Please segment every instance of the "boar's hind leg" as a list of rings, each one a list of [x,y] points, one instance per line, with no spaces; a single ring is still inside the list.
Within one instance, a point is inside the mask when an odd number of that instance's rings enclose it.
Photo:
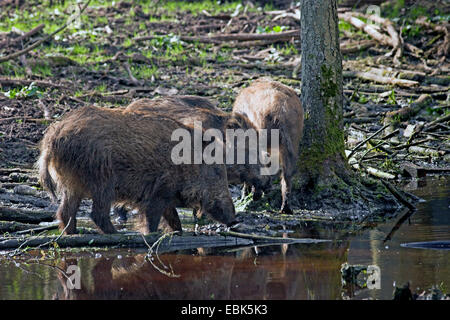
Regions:
[[[181,222],[179,218],[178,213],[175,207],[169,207],[164,211],[163,215],[163,219],[161,219],[160,227],[161,226],[167,227],[163,224],[167,224],[168,228],[165,229],[170,229],[170,231],[177,231],[181,232],[182,231]]]
[[[152,201],[148,203],[143,207],[145,214],[142,216],[143,220],[143,230],[145,234],[152,232],[156,232],[162,216],[165,215],[165,211],[170,209],[167,202],[162,198],[158,198],[154,197]],[[172,215],[169,211],[169,216]]]
[[[293,213],[291,207],[290,209],[289,200],[291,188],[291,178],[286,178],[283,174],[281,181],[282,202],[282,205],[280,211],[284,214],[291,214]]]
[[[56,215],[58,220],[61,222],[59,226],[61,231],[65,230],[64,234],[72,234],[76,233],[76,214],[78,210],[81,201],[81,197],[71,194],[66,191],[64,191],[62,195],[62,199]]]
[[[113,193],[108,191],[110,190],[105,190],[105,192],[100,193],[94,196],[93,197],[93,203],[92,208],[91,217],[95,223],[102,233],[108,234],[112,233],[116,233],[116,229],[111,222],[109,215],[111,207]]]

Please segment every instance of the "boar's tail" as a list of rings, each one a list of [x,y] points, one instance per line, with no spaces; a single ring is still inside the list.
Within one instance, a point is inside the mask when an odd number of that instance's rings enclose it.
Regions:
[[[37,165],[39,172],[39,177],[41,185],[50,193],[50,196],[53,202],[57,200],[56,191],[56,186],[49,172],[49,168],[48,168],[51,156],[49,151],[48,148],[43,148],[40,156],[36,165]]]

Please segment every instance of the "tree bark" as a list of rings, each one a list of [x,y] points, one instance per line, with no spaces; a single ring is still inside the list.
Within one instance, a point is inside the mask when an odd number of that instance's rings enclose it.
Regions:
[[[305,113],[305,123],[302,150],[299,163],[300,171],[305,174],[307,179],[317,179],[322,173],[324,164],[329,160],[343,162],[344,156],[343,107],[342,62],[339,43],[337,5],[335,0],[304,0],[301,6],[302,75],[301,98]]]
[[[344,217],[363,218],[370,214],[389,211],[397,209],[399,205],[382,184],[368,178],[363,178],[352,171],[346,158],[343,125],[343,92],[342,61],[339,42],[337,0],[302,0],[301,5],[301,27],[302,71],[301,100],[305,111],[304,124],[304,133],[300,148],[298,164],[298,170],[293,182],[293,191],[299,207],[312,210],[323,209],[328,215]]]

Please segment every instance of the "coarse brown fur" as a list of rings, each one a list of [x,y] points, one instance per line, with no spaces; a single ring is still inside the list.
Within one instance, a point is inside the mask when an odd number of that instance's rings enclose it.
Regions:
[[[296,170],[296,163],[298,159],[300,141],[303,133],[303,108],[300,100],[294,90],[280,83],[267,79],[259,79],[239,93],[235,101],[232,112],[246,115],[253,124],[259,129],[280,129],[279,156],[281,172],[282,204],[281,211],[284,213],[292,213],[289,204],[289,197],[291,190],[291,180]],[[270,141],[267,146],[270,148]],[[274,150],[269,150],[269,152],[274,152]]]
[[[203,129],[207,129],[212,128],[219,129],[224,137],[226,129],[256,129],[250,121],[245,116],[238,114],[228,114],[215,107],[209,99],[196,96],[174,96],[154,99],[149,99],[145,98],[137,100],[127,106],[123,113],[131,113],[143,115],[148,115],[149,113],[158,114],[170,117],[179,121],[188,126],[193,126],[195,121],[201,122]],[[263,191],[269,189],[271,180],[270,177],[261,175],[261,164],[249,164],[246,160],[246,164],[235,164],[227,165],[227,174],[229,183],[246,183],[253,186],[254,195],[254,199],[260,198]],[[119,216],[121,220],[126,220],[126,210],[122,207],[117,207],[115,211]],[[166,221],[171,217],[176,216],[176,209],[172,208],[165,215]],[[169,226],[173,229],[175,228],[169,222]],[[196,214],[197,210],[194,210],[194,217]],[[201,210],[198,214],[202,214]]]
[[[126,114],[130,112],[144,115],[151,112],[170,117],[188,126],[193,126],[195,121],[201,122],[203,129],[207,129],[212,128],[219,129],[225,138],[226,129],[240,129],[244,130],[252,129],[256,129],[246,116],[239,114],[232,114],[226,113],[215,107],[209,99],[195,96],[174,96],[155,99],[140,99],[130,104],[124,111]],[[233,164],[227,165],[228,183],[247,183],[255,187],[255,191],[259,194],[270,186],[270,177],[261,175],[261,165],[259,160],[257,164],[249,164],[247,160],[245,164]],[[246,152],[248,155],[248,146],[246,146]]]
[[[112,233],[116,231],[109,218],[111,203],[126,204],[138,208],[143,221],[144,233],[156,231],[162,214],[166,215],[166,209],[177,206],[192,207],[200,204],[202,211],[208,214],[217,221],[230,225],[234,219],[234,208],[228,186],[225,165],[187,164],[175,165],[171,160],[171,150],[178,143],[171,141],[172,132],[180,127],[192,133],[193,129],[167,117],[150,113],[144,116],[105,108],[91,107],[84,107],[68,113],[64,119],[50,126],[45,134],[41,144],[41,155],[38,162],[41,183],[55,198],[58,191],[62,196],[61,203],[57,212],[57,218],[61,221],[60,229],[64,229],[66,234],[76,233],[76,215],[81,199],[90,197],[93,201],[91,217],[102,233]],[[168,219],[175,218],[169,215]]]

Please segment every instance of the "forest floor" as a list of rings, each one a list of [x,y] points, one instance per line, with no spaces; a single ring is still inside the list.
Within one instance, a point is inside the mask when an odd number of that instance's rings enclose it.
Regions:
[[[243,5],[238,1],[219,4],[215,1],[186,2],[180,1],[141,1],[139,5],[128,1],[111,1],[93,0],[78,19],[75,14],[80,11],[73,0],[62,5],[56,1],[50,6],[48,1],[19,1],[19,9],[7,1],[0,5],[0,60],[42,39],[65,24],[69,16],[75,17],[73,23],[26,54],[0,63],[0,200],[2,206],[27,209],[56,210],[38,184],[33,166],[39,153],[39,142],[47,126],[72,109],[91,104],[114,108],[124,107],[137,98],[179,94],[206,96],[214,100],[220,108],[230,111],[238,91],[259,77],[270,77],[290,86],[300,94],[300,65],[299,14],[298,7],[282,10],[267,6],[262,8],[250,2]],[[449,18],[450,7],[443,1],[417,1],[406,9],[389,0],[381,6],[381,17],[386,18],[377,24],[369,23],[365,8],[340,8],[341,47],[343,54],[345,110],[344,119],[349,162],[359,172],[396,184],[407,179],[416,179],[428,174],[444,174],[450,172],[450,142],[449,53],[450,39]],[[249,215],[238,215],[245,226],[255,219],[265,226],[283,227],[292,217],[255,212]],[[301,221],[318,218],[329,220],[325,215],[299,210]],[[241,212],[250,199],[241,199],[235,204]],[[87,201],[81,211],[86,212],[90,206]],[[354,221],[346,217],[346,223],[353,225]],[[362,22],[363,29],[355,27]]]

